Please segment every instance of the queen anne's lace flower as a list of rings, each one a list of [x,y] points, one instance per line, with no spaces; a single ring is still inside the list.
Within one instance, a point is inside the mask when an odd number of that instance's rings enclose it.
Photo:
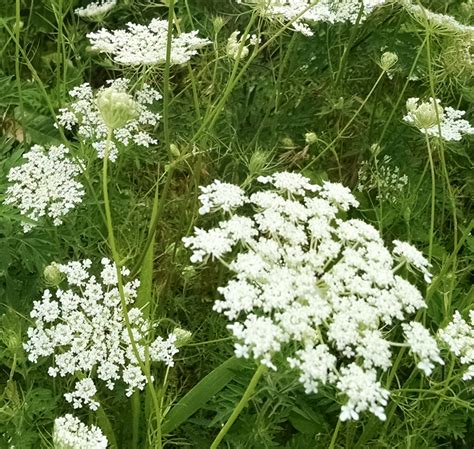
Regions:
[[[236,201],[231,209],[225,201],[216,201],[230,189],[227,184],[213,183],[202,196],[203,204],[212,204],[203,211],[228,211],[243,203],[242,211],[253,212],[249,215],[233,215],[210,230],[195,229],[195,235],[183,239],[186,246],[193,250],[192,261],[197,262],[213,257],[222,260],[235,275],[226,285],[217,289],[223,298],[215,302],[214,310],[226,316],[231,322],[228,327],[236,339],[235,352],[238,357],[254,358],[272,369],[277,369],[276,353],[286,353],[289,365],[299,371],[299,379],[308,393],[317,391],[321,385],[334,384],[345,399],[340,419],[357,419],[360,412],[369,411],[383,420],[388,394],[377,379],[378,373],[391,367],[390,341],[386,337],[396,322],[407,321],[407,315],[426,306],[417,287],[395,274],[398,255],[389,252],[376,228],[360,220],[338,218],[339,213],[359,204],[348,189],[341,185],[327,182],[318,187],[300,174],[283,172],[258,179],[266,188],[248,196],[235,185]],[[426,371],[426,363],[441,362],[429,332],[420,323],[415,323],[416,338],[409,332],[408,343],[424,363],[420,367]],[[406,250],[403,255],[424,272],[427,268],[421,254]]]
[[[80,137],[89,141],[98,153],[99,157],[104,157],[107,145],[107,137],[109,129],[99,108],[97,101],[106,89],[102,88],[95,92],[87,82],[73,89],[69,93],[75,100],[66,108],[60,109],[60,113],[57,118],[59,125],[70,131],[76,127]],[[158,124],[161,117],[159,113],[154,112],[149,108],[154,102],[162,98],[159,92],[146,84],[139,90],[134,92],[133,99],[135,109],[133,118],[129,118],[123,126],[113,129],[112,140],[108,149],[109,160],[115,161],[118,153],[117,143],[126,146],[131,143],[146,147],[158,143],[152,136],[143,130],[145,128],[154,127]],[[109,80],[107,90],[113,90],[120,94],[126,94],[128,90],[129,80],[125,79],[118,79],[113,81]]]
[[[53,435],[53,441],[55,449],[106,449],[108,444],[107,438],[106,438],[98,427],[94,425],[88,426],[83,423],[77,418],[70,414],[65,414],[67,415],[55,419]]]
[[[242,41],[242,36],[239,40],[240,31],[234,31],[228,39],[226,47],[226,52],[227,56],[233,59],[237,59],[238,55],[241,60],[246,58],[249,54],[249,46],[255,46],[260,42],[259,38],[255,35],[247,36],[246,41],[249,40],[249,45],[246,46]]]
[[[35,145],[22,157],[28,161],[10,170],[7,178],[12,184],[7,189],[5,203],[18,207],[20,213],[31,220],[36,221],[43,217],[47,216],[51,218],[54,225],[60,225],[63,221],[63,217],[78,204],[82,202],[84,191],[82,184],[75,179],[83,171],[78,163],[68,157],[69,149],[63,145],[52,146],[47,150],[41,146]],[[29,231],[35,224],[23,221],[22,225],[25,232]]]
[[[376,199],[380,201],[383,200],[395,203],[399,200],[400,196],[405,189],[408,183],[408,177],[405,175],[401,175],[399,167],[392,165],[392,161],[390,156],[386,155],[382,159],[377,165],[367,161],[362,162],[358,174],[358,181],[357,188],[359,191],[376,192]]]
[[[114,62],[125,65],[151,65],[164,64],[166,60],[168,21],[155,18],[147,25],[128,23],[126,30],[120,30],[110,31],[103,29],[87,35],[91,42],[92,49],[110,55]],[[209,40],[197,37],[198,31],[193,31],[189,33],[181,33],[172,37],[170,59],[172,65],[184,64],[197,54],[197,50],[209,44]]]
[[[398,256],[409,265],[414,267],[421,272],[424,276],[425,282],[430,283],[432,276],[428,269],[432,266],[419,250],[412,245],[406,242],[402,242],[398,240],[393,241],[394,246],[393,253],[396,256]]]
[[[407,11],[411,13],[417,21],[419,21],[423,26],[427,20],[436,30],[445,31],[452,35],[453,32],[462,33],[474,33],[474,26],[466,25],[462,24],[453,17],[449,15],[436,13],[420,5],[417,1],[409,0],[400,0],[400,3],[402,3]]]
[[[474,309],[469,312],[470,325],[463,319],[459,311],[456,311],[451,321],[446,328],[439,331],[438,334],[439,336],[459,360],[462,365],[468,366],[463,376],[463,380],[469,380],[474,378]]]
[[[99,407],[99,403],[93,399],[97,392],[97,389],[92,379],[88,378],[83,379],[83,380],[76,382],[74,392],[70,393],[66,393],[64,396],[66,400],[72,404],[74,408],[81,408],[84,406],[88,405],[91,410],[95,410]]]
[[[225,212],[229,212],[238,207],[244,205],[245,197],[244,191],[240,187],[233,184],[223,183],[217,180],[208,186],[204,187],[200,187],[202,194],[198,197],[202,205],[199,210],[199,214],[205,214],[217,209],[221,209]]]
[[[429,332],[422,324],[415,322],[403,323],[402,326],[407,340],[412,351],[419,359],[418,368],[424,371],[426,375],[430,375],[434,367],[433,361],[443,365],[444,363],[440,356],[440,352],[435,339],[431,336]]]
[[[104,1],[92,2],[86,6],[75,9],[75,12],[78,16],[88,18],[93,18],[103,16],[109,12],[117,4],[117,0],[102,0]]]
[[[361,21],[377,7],[385,3],[387,0],[276,0],[236,0],[237,3],[246,3],[255,6],[260,12],[264,16],[286,22],[292,22],[292,27],[297,31],[308,36],[314,35],[309,24],[319,22],[337,23],[348,22],[355,24],[362,8]]]
[[[474,129],[467,120],[461,118],[465,115],[465,111],[453,109],[452,107],[441,107],[439,98],[434,100],[431,97],[428,102],[422,102],[417,98],[409,98],[407,101],[407,108],[408,114],[402,119],[410,124],[415,126],[423,133],[432,136],[440,137],[446,141],[461,141],[463,134],[474,134]]]
[[[65,394],[65,398],[76,408],[86,405],[95,410],[99,405],[93,398],[96,392],[96,386],[90,373],[105,383],[109,389],[113,389],[117,381],[122,380],[127,386],[127,395],[131,395],[134,389],[143,389],[146,383],[146,379],[141,371],[124,321],[114,264],[107,259],[102,259],[103,269],[98,280],[95,276],[90,274],[91,262],[88,260],[56,265],[70,286],[68,290],[57,289],[54,294],[49,290],[44,291],[42,300],[35,301],[31,315],[35,325],[27,330],[28,341],[24,346],[30,361],[37,362],[40,357],[54,356],[54,364],[47,370],[50,376],[78,376],[83,378],[76,383],[74,391]],[[140,309],[132,307],[128,310],[128,318],[141,361],[145,361],[145,348],[150,344],[148,354],[151,361],[162,361],[168,366],[173,366],[173,355],[178,352],[174,344],[176,338],[172,333],[165,341],[160,337],[150,343],[152,324],[144,318]],[[127,304],[131,305],[136,298],[139,281],[134,279],[123,285]],[[130,272],[123,267],[122,274],[126,277]]]

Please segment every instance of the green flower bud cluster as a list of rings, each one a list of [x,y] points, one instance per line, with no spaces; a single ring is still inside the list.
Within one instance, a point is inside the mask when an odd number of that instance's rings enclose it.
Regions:
[[[386,52],[382,54],[379,65],[385,73],[386,72],[390,70],[398,61],[398,55],[392,52]]]
[[[116,129],[125,126],[129,121],[134,119],[138,116],[136,103],[128,93],[119,91],[110,86],[97,95],[97,106],[102,117],[106,125],[111,129]]]

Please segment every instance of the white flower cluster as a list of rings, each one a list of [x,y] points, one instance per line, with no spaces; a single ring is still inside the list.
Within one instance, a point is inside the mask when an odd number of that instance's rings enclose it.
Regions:
[[[103,28],[96,32],[87,34],[93,50],[110,55],[114,62],[128,66],[165,64],[166,58],[168,21],[154,18],[147,26],[128,22],[126,30],[109,31]],[[211,42],[207,39],[199,38],[197,30],[189,33],[181,33],[172,37],[170,60],[172,65],[184,64],[190,60],[192,56],[196,55],[198,50]]]
[[[241,188],[235,185],[226,183],[217,180],[208,186],[199,186],[202,193],[199,197],[199,199],[202,205],[199,210],[199,214],[205,214],[217,210],[222,210],[227,213],[243,205],[245,201],[246,197]]]
[[[53,435],[53,441],[55,449],[107,449],[108,441],[101,431],[96,425],[87,426],[77,418],[70,414],[65,414],[67,415],[55,419]]]
[[[260,40],[255,34],[251,35],[246,38],[246,42],[248,39],[250,44],[246,45],[242,42],[242,37],[239,38],[240,31],[234,31],[228,39],[226,47],[226,52],[227,56],[233,59],[237,59],[240,51],[240,59],[242,60],[248,57],[249,53],[249,45],[254,46],[258,44]]]
[[[432,136],[440,137],[446,141],[461,141],[463,134],[474,134],[474,129],[467,120],[461,118],[465,115],[465,111],[453,109],[452,107],[441,107],[439,98],[434,100],[431,97],[428,102],[420,102],[419,98],[409,98],[406,105],[408,114],[402,120],[417,127],[423,133]]]
[[[401,0],[402,3],[407,11],[411,13],[422,25],[427,21],[433,26],[441,31],[446,31],[449,33],[455,32],[460,33],[474,33],[474,26],[466,25],[462,24],[453,17],[449,15],[436,13],[411,0]]]
[[[360,191],[375,191],[377,201],[383,200],[396,203],[400,197],[400,195],[405,189],[408,183],[408,177],[405,175],[401,175],[399,167],[392,164],[391,156],[385,155],[381,161],[376,165],[368,161],[363,161],[358,172],[358,180],[357,189]]]
[[[319,22],[325,22],[333,24],[337,23],[350,22],[355,24],[362,7],[362,13],[361,20],[363,20],[377,7],[385,3],[385,0],[285,0],[235,0],[239,3],[246,3],[257,7],[261,14],[270,18],[292,23],[292,27],[297,31],[307,36],[312,36],[313,32],[308,24]]]
[[[432,275],[429,271],[431,265],[428,261],[419,250],[412,245],[406,242],[404,242],[397,240],[393,240],[394,248],[392,252],[394,256],[399,258],[403,262],[404,262],[420,271],[423,275],[426,283],[431,283]]]
[[[463,376],[463,380],[469,380],[474,378],[474,309],[469,312],[470,325],[466,322],[458,311],[456,311],[451,321],[446,328],[438,332],[439,337],[445,342],[451,351],[459,358],[462,365],[467,365],[467,369]]]
[[[60,109],[57,119],[60,126],[70,131],[77,126],[79,136],[90,141],[98,153],[99,157],[103,158],[106,150],[107,142],[108,127],[96,101],[106,89],[100,88],[96,93],[87,82],[73,89],[68,93],[76,100],[67,108]],[[110,161],[115,161],[118,153],[117,143],[127,146],[132,142],[137,145],[147,147],[158,142],[150,134],[143,130],[144,127],[155,127],[161,118],[160,114],[150,110],[150,105],[162,98],[161,94],[146,83],[142,88],[134,93],[134,115],[122,126],[113,130],[113,139],[108,152]],[[129,80],[125,79],[108,80],[109,87],[118,93],[126,93],[129,85]]]
[[[24,344],[30,361],[37,362],[39,358],[54,355],[54,365],[47,370],[50,376],[78,376],[82,379],[76,383],[74,392],[64,394],[66,399],[76,408],[87,405],[94,410],[99,405],[93,398],[96,393],[96,386],[92,378],[88,376],[93,372],[96,377],[104,382],[109,389],[113,389],[117,381],[122,380],[127,386],[127,395],[131,395],[134,389],[143,389],[147,381],[139,366],[124,319],[117,283],[116,267],[105,257],[102,261],[103,268],[99,280],[89,273],[92,265],[90,260],[70,262],[64,265],[58,264],[57,268],[65,277],[70,288],[66,291],[58,288],[54,294],[49,290],[44,291],[42,300],[34,302],[34,306],[30,315],[35,325],[27,330],[28,342]],[[173,366],[173,357],[178,351],[174,344],[176,337],[172,334],[164,341],[160,336],[153,342],[149,342],[153,327],[139,309],[132,307],[127,311],[133,337],[141,360],[145,360],[146,347],[151,361],[162,361],[169,366]],[[127,304],[131,305],[136,298],[139,281],[134,279],[123,285]],[[126,268],[122,268],[123,277],[130,274]]]
[[[100,2],[90,2],[87,6],[78,8],[75,9],[75,13],[80,17],[87,18],[93,18],[103,16],[116,6],[118,0],[104,0]]]
[[[4,203],[13,205],[19,208],[21,214],[33,221],[37,221],[41,218],[47,216],[52,219],[54,225],[60,225],[63,221],[63,217],[78,204],[82,201],[84,190],[82,185],[76,178],[82,171],[81,167],[68,156],[69,149],[63,145],[51,146],[48,151],[43,146],[35,145],[22,157],[28,161],[17,167],[10,169],[7,179],[12,184],[7,189]],[[23,222],[22,225],[25,232],[31,230],[35,223]]]
[[[193,249],[192,262],[199,262],[209,257],[221,260],[236,275],[218,290],[224,298],[215,302],[214,310],[225,315],[232,322],[228,327],[236,338],[235,352],[238,357],[253,357],[272,369],[276,369],[274,354],[281,352],[286,354],[289,366],[299,370],[299,379],[308,393],[316,392],[320,385],[333,384],[346,399],[340,419],[357,419],[360,413],[368,410],[383,420],[388,394],[377,379],[378,373],[391,367],[390,342],[384,338],[398,322],[407,323],[407,315],[425,306],[421,293],[414,285],[396,274],[398,267],[395,263],[399,256],[426,274],[427,261],[408,244],[396,244],[396,253],[390,253],[376,229],[360,220],[340,218],[340,212],[358,205],[350,190],[340,184],[326,182],[321,186],[313,185],[309,179],[295,173],[284,172],[257,179],[269,188],[256,191],[249,196],[237,186],[216,182],[204,190],[200,200],[205,204],[204,212],[221,208],[228,212],[243,203],[243,211],[253,210],[253,214],[238,215],[237,211],[210,230],[195,228],[194,235],[183,239],[185,246]],[[421,343],[431,346],[432,338],[421,324],[413,323],[426,331],[427,337],[417,333],[418,339],[411,338],[406,344],[414,344],[413,352],[425,363],[436,361],[441,363],[435,352],[422,350]],[[229,202],[229,190],[233,199]]]
[[[428,330],[421,324],[417,322],[413,322],[409,323],[402,323],[403,330],[412,352],[419,360],[417,367],[426,373],[429,376],[434,368],[434,361],[444,366],[444,362],[440,356],[440,352],[435,339],[430,334]]]

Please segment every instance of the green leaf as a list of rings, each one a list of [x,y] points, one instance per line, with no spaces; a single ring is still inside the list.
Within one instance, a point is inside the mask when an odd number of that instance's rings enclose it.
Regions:
[[[242,360],[240,360],[235,357],[231,357],[215,369],[205,377],[186,394],[170,411],[167,415],[162,427],[163,434],[168,434],[172,432],[197,411],[236,376],[236,370],[239,371],[243,366]]]
[[[327,431],[327,423],[322,415],[316,412],[308,404],[303,402],[299,407],[295,407],[289,416],[289,420],[295,429],[304,434],[309,434],[313,435],[319,433],[323,431]]]

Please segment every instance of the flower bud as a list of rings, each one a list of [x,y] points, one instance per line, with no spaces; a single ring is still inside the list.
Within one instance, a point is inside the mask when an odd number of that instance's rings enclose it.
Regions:
[[[177,158],[179,158],[181,155],[180,151],[177,145],[173,143],[171,144],[170,145],[170,151],[171,155]]]
[[[220,32],[225,23],[225,22],[224,18],[220,16],[216,16],[213,20],[213,25],[214,31],[216,35]]]
[[[295,147],[295,145],[292,139],[288,137],[284,137],[281,141],[282,145],[285,147],[291,147],[289,148]]]
[[[413,119],[416,126],[421,129],[426,129],[435,126],[439,123],[439,119],[443,114],[443,108],[437,103],[433,103],[432,100],[418,106],[414,112]]]
[[[380,66],[385,72],[392,68],[397,62],[398,60],[398,55],[392,52],[386,52],[382,54],[380,61]]]
[[[309,132],[305,134],[305,141],[307,145],[311,145],[317,142],[318,138],[315,132]]]
[[[106,125],[111,129],[115,129],[123,127],[128,122],[137,116],[136,104],[132,97],[125,92],[121,92],[111,87],[105,89],[98,94],[97,99],[97,106]]]
[[[372,144],[370,148],[370,151],[374,157],[377,157],[381,150],[381,148],[379,144]]]
[[[62,281],[63,279],[63,275],[59,269],[58,265],[56,262],[52,262],[50,265],[46,266],[43,272],[43,276],[45,284],[48,286],[55,286],[59,285]]]
[[[234,31],[228,39],[226,47],[226,52],[227,56],[233,59],[237,59],[238,56],[240,60],[246,59],[249,53],[249,48],[242,43],[242,39],[238,37],[240,33],[239,31]]]
[[[248,171],[251,176],[255,176],[261,174],[265,168],[268,162],[268,154],[261,150],[257,150],[252,154],[248,163]]]
[[[192,332],[189,331],[181,328],[175,328],[173,332],[176,337],[175,345],[177,349],[178,348],[181,347],[187,344],[192,338]]]

